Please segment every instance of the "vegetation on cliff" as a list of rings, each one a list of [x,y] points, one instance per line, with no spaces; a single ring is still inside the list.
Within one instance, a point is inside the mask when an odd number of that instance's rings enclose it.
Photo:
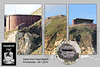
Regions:
[[[98,43],[96,41],[97,41],[97,34],[96,34],[97,32],[96,24],[87,24],[87,23],[86,24],[77,24],[77,25],[71,26],[71,25],[69,26],[69,39],[73,41],[77,41],[78,44],[79,44],[80,47],[85,47],[80,49],[82,49],[82,54],[92,54],[91,52],[88,52],[88,50],[92,51],[96,53],[97,45],[96,44]],[[91,47],[89,48],[89,47]],[[92,49],[92,48],[94,48]],[[91,49],[90,48],[91,48]]]
[[[81,49],[83,55],[84,54],[94,54],[94,53],[96,54],[97,45],[95,44],[97,44],[96,40],[97,42],[96,35],[97,31],[96,26],[96,24],[92,24],[84,23],[83,24],[69,25],[69,40],[76,41],[77,41],[77,42],[79,45]],[[63,17],[57,17],[49,19],[46,19],[45,30],[45,54],[50,54],[54,53],[51,51],[55,50],[53,49],[56,48],[55,44],[56,42],[61,40],[66,39],[66,34],[67,36],[66,31],[66,16],[61,16]]]
[[[45,49],[47,50],[51,50],[55,47],[54,43],[57,41],[58,41],[62,39],[66,39],[66,16],[61,16],[63,17],[54,17],[53,19],[52,17],[52,21],[49,22],[49,24],[46,24],[45,27]],[[50,21],[51,19],[47,19]],[[46,20],[46,22],[47,22],[47,21]]]
[[[18,43],[17,47],[18,45],[17,52],[17,53],[21,55],[30,54],[34,52],[36,54],[38,54],[37,55],[42,53],[43,52],[41,50],[37,51],[36,51],[42,44],[42,35],[41,37],[42,33],[42,29],[41,25],[42,19],[37,22],[28,27],[24,27],[24,28],[20,26],[17,26],[16,29],[9,31],[5,32],[5,41],[8,42],[17,42]],[[37,53],[39,52],[41,52],[41,53]]]

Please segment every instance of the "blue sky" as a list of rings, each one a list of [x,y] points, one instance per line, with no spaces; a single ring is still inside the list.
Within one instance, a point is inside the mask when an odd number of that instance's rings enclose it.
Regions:
[[[62,15],[60,14],[65,15],[66,15],[67,12],[66,11],[67,8],[66,5],[56,4],[46,4],[45,7],[45,18],[52,16],[58,15]]]
[[[72,20],[76,18],[83,18],[90,19],[94,19],[94,22],[92,23],[96,24],[96,4],[69,4],[69,24],[71,25],[72,24]]]
[[[36,10],[41,7],[41,4],[5,4],[5,15],[20,14],[30,14]]]
[[[71,25],[72,24],[72,20],[76,18],[83,18],[90,19],[94,19],[94,22],[92,22],[96,24],[96,4],[69,4],[69,24]],[[20,14],[30,14],[36,10],[41,7],[41,4],[5,4],[5,15]],[[60,14],[65,15],[66,15],[67,11],[66,13],[67,9],[67,6],[64,4],[46,4],[45,7],[45,18],[52,16],[58,15],[62,15]]]

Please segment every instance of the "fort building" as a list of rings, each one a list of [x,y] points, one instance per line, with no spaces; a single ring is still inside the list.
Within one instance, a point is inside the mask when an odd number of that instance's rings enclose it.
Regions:
[[[11,16],[7,16],[6,19],[6,31],[12,30],[16,28],[19,24],[24,23],[25,27],[27,27],[33,24],[41,19],[41,16],[39,15],[9,15]]]
[[[57,15],[55,16],[47,17],[47,19],[53,19],[57,17],[59,18],[60,17],[65,17],[65,15]]]
[[[87,19],[79,18],[75,18],[77,19],[73,19],[72,24],[72,25],[76,24],[87,23],[93,23],[94,20],[92,19]]]

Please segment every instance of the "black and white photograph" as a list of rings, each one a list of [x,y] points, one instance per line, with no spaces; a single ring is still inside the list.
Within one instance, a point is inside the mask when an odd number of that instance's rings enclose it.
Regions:
[[[16,43],[2,43],[2,66],[14,66],[12,65],[16,66]]]

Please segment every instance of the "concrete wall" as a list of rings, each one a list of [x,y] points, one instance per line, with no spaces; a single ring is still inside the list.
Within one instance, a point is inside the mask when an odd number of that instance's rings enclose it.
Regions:
[[[81,19],[73,19],[72,21],[72,25],[76,24],[87,23],[93,23],[93,20]]]
[[[40,17],[42,16],[32,15],[11,15],[7,17],[6,20],[6,31],[8,31],[16,28],[19,24],[24,23],[26,27],[27,27],[33,24],[42,18]]]

